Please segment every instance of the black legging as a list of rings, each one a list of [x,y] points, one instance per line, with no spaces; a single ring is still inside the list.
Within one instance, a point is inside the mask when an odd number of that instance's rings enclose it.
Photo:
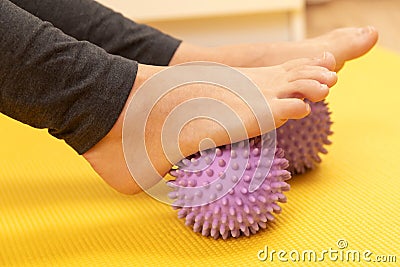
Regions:
[[[138,63],[157,65],[167,65],[181,42],[180,41],[147,26],[135,23],[91,0],[0,0],[0,112],[13,118],[37,128],[48,128],[51,135],[64,140],[80,154],[86,152],[107,134],[119,116],[130,92],[136,76]]]

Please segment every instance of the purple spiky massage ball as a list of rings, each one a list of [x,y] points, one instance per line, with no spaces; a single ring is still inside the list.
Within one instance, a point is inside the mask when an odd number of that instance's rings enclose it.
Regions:
[[[281,127],[276,130],[277,134],[277,146],[283,149],[285,153],[285,157],[289,162],[288,172],[289,171],[293,174],[300,174],[314,168],[316,164],[321,162],[321,159],[318,154],[321,153],[326,154],[327,150],[323,147],[332,143],[327,138],[332,134],[331,125],[330,113],[326,102],[323,101],[315,103],[305,100],[311,105],[311,113],[305,118],[298,120],[290,120]]]
[[[257,137],[239,143],[223,146],[214,150],[213,158],[206,150],[181,161],[178,170],[171,171],[171,175],[175,176],[176,180],[169,183],[173,187],[177,185],[182,186],[169,193],[170,198],[174,199],[174,208],[179,209],[178,218],[185,218],[185,224],[205,236],[211,236],[216,239],[220,237],[224,239],[230,237],[248,236],[267,226],[267,222],[274,219],[273,213],[280,213],[281,209],[277,202],[286,203],[286,198],[283,192],[289,190],[290,186],[285,182],[292,177],[286,169],[289,163],[284,157],[284,153],[282,149],[271,150],[262,146],[263,137]],[[252,178],[260,183],[256,190],[251,191]],[[195,189],[190,192],[184,189]],[[247,141],[248,145],[243,144]]]

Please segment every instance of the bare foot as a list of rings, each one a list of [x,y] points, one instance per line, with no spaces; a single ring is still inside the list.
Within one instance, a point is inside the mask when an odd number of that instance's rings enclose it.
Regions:
[[[343,66],[345,62],[359,57],[368,52],[376,43],[378,39],[378,33],[375,28],[369,26],[362,28],[343,28],[337,29],[323,35],[297,42],[277,44],[270,48],[267,48],[268,54],[264,59],[264,63],[275,64],[279,64],[288,60],[299,57],[310,57],[315,56],[324,51],[329,51],[336,57],[336,71],[340,70]]]
[[[297,119],[305,117],[311,111],[308,105],[302,99],[306,98],[312,101],[320,101],[326,97],[329,91],[329,87],[333,86],[337,80],[336,74],[330,70],[335,69],[335,60],[332,54],[325,53],[321,57],[292,60],[279,66],[239,70],[256,83],[270,106],[276,123],[273,127],[277,127],[283,124],[287,119]],[[166,118],[177,105],[191,99],[199,97],[207,97],[222,101],[240,115],[249,137],[253,137],[262,134],[259,129],[257,120],[245,104],[231,93],[219,87],[207,84],[193,84],[183,86],[164,97],[157,103],[152,111],[152,115],[148,117],[146,132],[146,143],[152,144],[148,148],[148,153],[153,165],[159,174],[163,176],[171,169],[172,165],[165,156],[161,144],[161,129]],[[124,118],[130,101],[135,93],[144,81],[163,68],[144,65],[140,65],[136,80],[128,100],[120,116],[111,131],[97,144],[83,155],[99,175],[112,187],[122,193],[132,194],[142,191],[129,172],[124,158],[122,140],[122,130]],[[205,119],[195,119],[183,127],[179,141],[179,145],[184,156],[188,156],[198,151],[200,142],[206,138],[212,139],[217,146],[230,143],[229,135],[216,122]]]
[[[364,28],[344,28],[338,29],[317,37],[295,42],[266,43],[252,44],[244,44],[206,48],[184,43],[181,44],[170,63],[172,65],[189,61],[204,60],[219,62],[230,66],[241,67],[257,67],[278,65],[293,59],[318,56],[325,51],[331,52],[336,58],[336,71],[340,70],[346,61],[354,59],[363,55],[369,51],[376,43],[378,38],[378,32],[372,27],[366,27]]]

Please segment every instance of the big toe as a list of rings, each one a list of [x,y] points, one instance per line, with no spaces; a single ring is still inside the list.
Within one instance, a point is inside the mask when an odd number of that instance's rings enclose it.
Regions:
[[[358,33],[353,39],[351,44],[357,49],[352,50],[355,52],[351,55],[354,57],[358,57],[364,54],[370,50],[376,43],[378,39],[378,31],[372,26],[366,26],[368,27],[359,28],[357,29]]]
[[[333,53],[337,61],[336,71],[342,68],[345,62],[359,57],[367,53],[376,43],[378,39],[378,32],[375,28],[371,26],[360,28],[345,28],[334,31],[331,33],[331,37],[328,46],[332,46],[333,44],[333,49],[330,49]]]

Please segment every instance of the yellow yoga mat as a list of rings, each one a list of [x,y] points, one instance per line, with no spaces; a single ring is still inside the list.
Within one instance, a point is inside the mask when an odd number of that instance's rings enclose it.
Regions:
[[[114,192],[94,173],[86,162],[60,141],[53,139],[44,131],[35,130],[0,115],[0,266],[287,266],[291,265],[302,266],[400,266],[400,256],[400,55],[378,48],[366,56],[350,63],[339,73],[339,84],[332,89],[329,100],[334,119],[332,142],[328,155],[323,157],[323,163],[315,170],[305,175],[295,177],[290,181],[292,188],[287,194],[289,203],[282,205],[283,211],[267,229],[253,236],[226,240],[214,240],[195,233],[176,217],[176,211],[144,194],[127,196]],[[308,256],[313,257],[313,251],[318,255],[318,262],[308,262]],[[379,264],[375,261],[398,261]],[[362,258],[357,262],[357,252]],[[298,254],[299,261],[294,262]]]

